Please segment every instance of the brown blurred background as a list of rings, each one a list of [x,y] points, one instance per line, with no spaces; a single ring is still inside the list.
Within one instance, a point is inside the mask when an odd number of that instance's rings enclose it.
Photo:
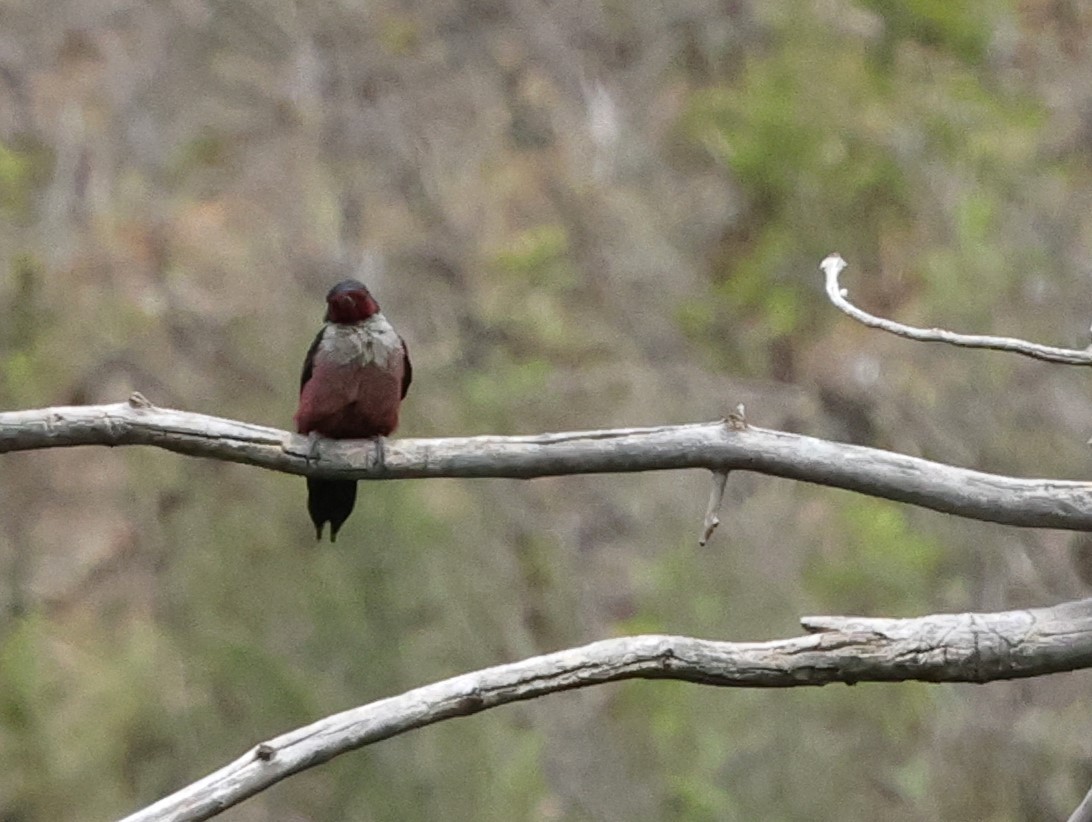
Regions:
[[[752,422],[1009,474],[1088,477],[1088,377],[1075,369],[909,343],[858,327],[824,302],[817,262],[834,249],[851,261],[843,281],[860,305],[907,322],[1083,347],[1092,317],[1092,10],[1077,0],[941,3],[930,0],[676,0],[672,3],[509,0],[335,2],[331,0],[5,0],[0,6],[0,408],[119,401],[136,388],[160,405],[289,427],[300,366],[332,282],[355,273],[367,281],[413,351],[416,381],[406,403],[401,435],[503,434],[717,419],[742,401]],[[1088,594],[1087,556],[1065,533],[1007,529],[760,476],[732,475],[721,529],[708,549],[695,548],[709,483],[702,472],[508,481],[369,483],[337,546],[314,545],[299,478],[141,449],[83,449],[0,458],[0,820],[112,819],[203,775],[262,739],[324,715],[457,673],[614,635],[657,631],[745,641],[795,634],[802,613],[897,615],[1047,604]],[[396,738],[291,779],[223,816],[231,820],[1051,820],[1068,815],[1092,782],[1089,673],[986,686],[865,685],[790,692],[725,691],[669,682],[632,682],[510,707]]]

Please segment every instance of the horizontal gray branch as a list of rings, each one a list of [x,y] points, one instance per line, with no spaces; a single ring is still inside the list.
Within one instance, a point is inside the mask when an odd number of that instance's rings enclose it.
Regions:
[[[810,635],[765,642],[731,643],[672,636],[639,636],[613,639],[466,674],[340,713],[261,743],[234,762],[128,818],[124,822],[205,820],[295,773],[323,763],[339,755],[433,723],[556,692],[626,679],[672,679],[725,687],[790,687],[873,681],[981,682],[1026,677],[1092,667],[1092,599],[1046,608],[989,614],[948,614],[909,619],[873,619],[857,617],[808,617],[801,622]]]
[[[386,444],[384,465],[374,465],[375,445],[369,441],[322,441],[318,460],[309,460],[307,439],[282,430],[193,413],[147,406],[138,395],[128,403],[93,406],[63,407],[0,413],[0,453],[82,445],[151,445],[182,454],[236,462],[299,475],[367,479],[459,477],[529,478],[560,475],[703,468],[716,471],[745,470],[854,491],[970,518],[1018,526],[1092,531],[1092,484],[1078,481],[1015,478],[965,469],[877,449],[826,441],[818,438],[724,422],[533,435],[391,440]]]

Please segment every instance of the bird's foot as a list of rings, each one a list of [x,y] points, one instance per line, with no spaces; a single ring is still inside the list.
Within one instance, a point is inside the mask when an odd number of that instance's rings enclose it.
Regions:
[[[305,459],[309,464],[319,461],[320,454],[319,453],[322,436],[318,431],[310,431],[307,436],[308,446]]]
[[[376,446],[375,460],[372,466],[381,469],[385,469],[385,464],[386,438],[380,434],[372,438]]]

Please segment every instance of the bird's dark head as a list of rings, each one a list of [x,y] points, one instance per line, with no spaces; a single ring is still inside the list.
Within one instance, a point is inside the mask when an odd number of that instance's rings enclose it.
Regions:
[[[326,321],[345,325],[361,323],[380,311],[379,306],[365,286],[358,281],[350,279],[336,284],[328,293],[326,298],[327,304]]]

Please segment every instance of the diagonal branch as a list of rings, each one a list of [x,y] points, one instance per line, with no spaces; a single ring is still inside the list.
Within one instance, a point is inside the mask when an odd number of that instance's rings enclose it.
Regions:
[[[1079,805],[1069,817],[1067,822],[1092,822],[1092,790],[1091,788]]]
[[[1092,599],[1047,608],[987,614],[944,614],[911,619],[873,619],[857,617],[809,617],[801,622],[810,635],[766,642],[732,643],[673,636],[640,636],[612,639],[462,675],[340,713],[259,744],[234,762],[127,818],[124,822],[205,820],[295,773],[323,763],[339,755],[433,723],[556,692],[627,679],[672,679],[725,687],[790,687],[871,681],[984,682],[1025,677],[1092,667]]]
[[[819,264],[825,275],[825,289],[830,301],[843,312],[862,323],[915,341],[941,342],[964,347],[1006,351],[1049,362],[1076,365],[1092,365],[1092,345],[1085,349],[1070,349],[1043,345],[1015,338],[980,335],[966,335],[937,328],[921,329],[871,315],[848,301],[847,291],[840,286],[838,278],[847,265],[843,258],[836,253],[828,256]]]
[[[755,427],[738,427],[724,422],[532,435],[393,440],[386,444],[384,465],[376,466],[372,441],[322,441],[318,460],[309,460],[307,439],[282,430],[188,412],[152,407],[137,394],[129,402],[109,405],[62,407],[0,413],[0,453],[82,445],[149,445],[184,454],[236,462],[299,475],[377,480],[445,477],[514,478],[701,468],[716,471],[745,470],[848,490],[970,518],[1018,526],[1092,531],[1092,483],[1049,479],[1022,479],[970,470],[881,450]]]

